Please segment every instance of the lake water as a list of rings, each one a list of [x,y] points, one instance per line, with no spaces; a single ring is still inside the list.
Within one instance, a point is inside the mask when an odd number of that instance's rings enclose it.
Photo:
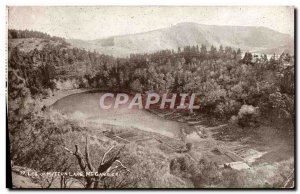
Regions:
[[[75,94],[62,98],[52,105],[52,108],[66,115],[71,118],[84,123],[92,125],[100,125],[107,124],[120,126],[125,128],[134,127],[142,130],[159,133],[166,136],[175,138],[179,138],[180,130],[181,128],[186,127],[186,125],[175,121],[171,121],[164,119],[145,110],[138,109],[136,108],[132,109],[128,109],[128,104],[126,104],[117,109],[111,109],[105,110],[100,108],[99,103],[100,98],[103,93],[95,92],[87,92],[83,93]],[[115,99],[107,98],[112,100],[108,102],[107,99],[105,102],[109,103],[113,103]]]

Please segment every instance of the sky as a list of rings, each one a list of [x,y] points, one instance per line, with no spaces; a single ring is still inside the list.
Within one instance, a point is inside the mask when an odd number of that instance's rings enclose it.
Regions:
[[[262,6],[257,7],[249,6],[239,7],[235,6],[221,7],[202,7],[194,6],[182,7],[154,6],[150,7],[144,6],[127,7],[117,6],[102,6],[88,7],[82,6],[70,7],[66,6],[54,7],[8,7],[8,29],[23,29],[35,30],[48,33],[53,36],[58,36],[70,39],[75,39],[90,40],[104,38],[117,35],[131,34],[149,31],[162,28],[169,27],[178,23],[185,22],[193,22],[201,24],[214,25],[247,26],[262,26],[270,28],[274,30],[294,36],[294,8],[285,6],[270,6],[266,7]]]

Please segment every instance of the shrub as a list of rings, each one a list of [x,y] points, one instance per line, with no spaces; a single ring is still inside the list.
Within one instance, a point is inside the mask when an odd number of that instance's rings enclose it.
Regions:
[[[237,118],[237,122],[240,126],[244,127],[255,126],[258,122],[259,111],[258,107],[254,107],[251,105],[243,105],[240,109]]]

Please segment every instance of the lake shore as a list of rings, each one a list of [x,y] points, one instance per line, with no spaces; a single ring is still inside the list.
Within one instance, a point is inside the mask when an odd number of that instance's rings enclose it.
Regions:
[[[48,107],[52,105],[59,100],[70,95],[86,92],[97,91],[101,89],[70,89],[68,90],[59,90],[55,92],[50,96],[44,99],[41,99],[38,104],[39,109],[40,108],[44,107]]]

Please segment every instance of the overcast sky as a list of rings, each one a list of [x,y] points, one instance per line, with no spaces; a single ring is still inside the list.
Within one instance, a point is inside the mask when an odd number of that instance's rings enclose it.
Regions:
[[[148,31],[171,26],[183,22],[193,22],[201,24],[216,25],[251,26],[264,26],[280,32],[289,34],[293,36],[294,32],[294,8],[292,7],[197,7],[159,7],[154,7],[9,7],[8,20],[8,27],[15,29],[27,29],[45,32],[49,34],[66,38],[85,39],[83,40],[103,38],[116,35],[129,34]]]

